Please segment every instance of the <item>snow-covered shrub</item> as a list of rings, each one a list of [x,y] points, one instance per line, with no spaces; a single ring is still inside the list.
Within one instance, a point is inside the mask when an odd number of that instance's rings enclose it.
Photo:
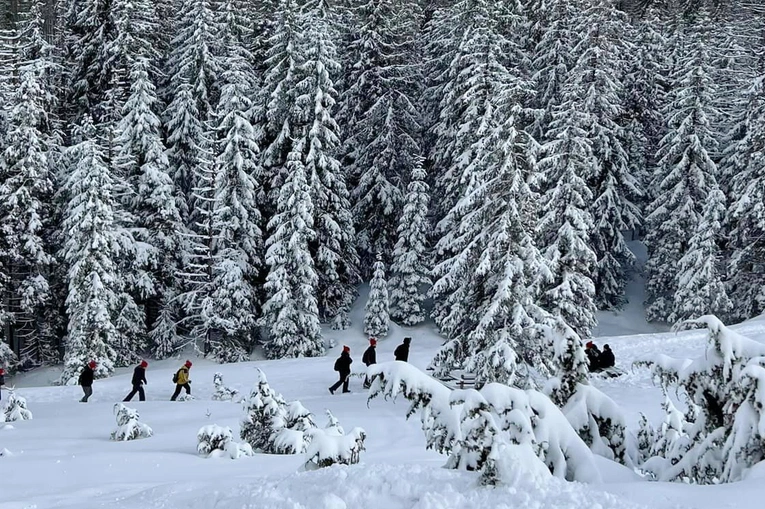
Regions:
[[[572,328],[558,318],[554,328],[548,331],[548,336],[554,347],[554,362],[556,366],[556,376],[551,378],[545,386],[545,393],[549,395],[552,401],[562,409],[563,413],[585,443],[597,454],[624,464],[632,464],[626,453],[626,425],[623,414],[615,403],[599,390],[587,384],[588,364],[582,341]]]
[[[204,455],[208,457],[220,457],[226,455],[233,459],[237,459],[242,456],[251,456],[254,454],[251,446],[247,443],[238,443],[233,441],[233,437],[232,430],[228,427],[222,427],[214,424],[201,427],[197,434],[198,444],[197,450],[200,455]]]
[[[33,416],[32,412],[27,407],[26,399],[12,391],[8,392],[8,399],[5,406],[3,414],[4,416],[5,422],[10,422],[22,420],[31,420]]]
[[[689,408],[684,417],[665,401],[666,418],[658,437],[657,447],[651,452],[664,461],[651,458],[642,466],[661,481],[679,480],[706,484],[740,480],[748,469],[765,458],[765,345],[753,341],[727,328],[714,316],[709,315],[683,323],[683,327],[690,325],[705,326],[709,331],[705,355],[693,360],[673,359],[664,355],[657,355],[640,361],[636,364],[650,367],[655,377],[667,392],[672,388],[688,401]]]
[[[296,454],[305,452],[311,440],[311,434],[306,432],[316,427],[312,413],[302,405],[301,401],[292,401],[286,405],[281,429],[278,430],[273,438],[273,448],[275,453],[280,454]]]
[[[0,341],[0,366],[11,371],[17,366],[18,362],[18,358],[10,347],[4,341]]]
[[[351,465],[359,462],[360,453],[364,450],[365,432],[362,428],[356,427],[347,434],[338,435],[324,429],[314,428],[306,432],[311,436],[309,445],[306,452],[305,470],[313,470],[337,464]]]
[[[116,403],[113,408],[118,426],[116,430],[111,433],[111,439],[117,441],[125,441],[151,437],[153,433],[152,429],[147,425],[139,421],[139,415],[136,409],[130,408],[121,403]]]
[[[650,457],[656,434],[656,431],[646,416],[641,413],[641,414],[637,436],[637,460],[638,464],[642,464]]]
[[[224,385],[222,374],[217,371],[214,375],[213,380],[215,391],[212,397],[213,400],[222,401],[235,401],[238,397],[238,391],[234,389],[228,387]]]
[[[326,413],[328,421],[324,429],[326,434],[339,436],[345,433],[337,418],[327,408]]]
[[[600,479],[592,453],[555,404],[546,395],[534,390],[523,390],[496,383],[487,384],[480,390],[451,391],[446,387],[409,364],[390,362],[370,366],[368,373],[372,379],[369,400],[381,395],[387,399],[401,395],[410,402],[407,418],[419,411],[427,447],[448,455],[447,466],[451,468],[462,468],[480,471],[484,484],[498,484],[511,474],[503,469],[511,467],[501,451],[514,451],[519,454],[526,454],[507,446],[518,445],[531,450],[533,454],[554,476],[571,480],[594,482]]]

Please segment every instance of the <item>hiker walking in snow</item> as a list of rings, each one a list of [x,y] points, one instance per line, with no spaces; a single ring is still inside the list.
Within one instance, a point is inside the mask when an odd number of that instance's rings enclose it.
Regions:
[[[350,356],[350,349],[348,346],[344,346],[341,354],[336,361],[333,369],[339,373],[339,381],[329,388],[329,391],[332,395],[342,384],[343,388],[343,393],[348,393],[350,392],[348,388],[349,384],[349,378],[351,371],[350,367],[353,361]]]
[[[588,358],[589,364],[589,369],[591,372],[600,369],[600,359],[601,353],[597,346],[592,341],[586,342],[586,347],[585,352]]]
[[[405,337],[402,344],[399,345],[394,351],[394,356],[396,361],[408,362],[409,350],[412,337]]]
[[[600,354],[599,359],[599,364],[600,368],[605,369],[615,366],[615,357],[609,345],[605,343],[604,347],[604,351]]]
[[[173,377],[173,381],[177,384],[174,392],[171,398],[171,401],[175,401],[179,395],[181,391],[181,389],[185,389],[187,395],[191,394],[189,374],[189,370],[192,365],[192,361],[187,360],[183,366],[177,371]]]
[[[2,400],[2,389],[5,388],[5,381],[4,377],[5,373],[3,368],[0,368],[0,400]]]
[[[139,396],[139,401],[145,401],[145,394],[143,385],[147,384],[145,373],[146,368],[148,367],[148,363],[143,359],[140,364],[134,369],[132,380],[132,391],[127,395],[123,401],[126,402],[130,401],[137,392]]]
[[[369,347],[365,351],[362,357],[362,363],[364,363],[367,368],[372,365],[376,364],[376,338],[373,337],[369,339]],[[371,381],[366,374],[363,386],[367,390],[371,385]]]
[[[94,380],[94,371],[97,366],[97,361],[91,360],[82,371],[78,379],[78,383],[82,388],[84,395],[80,402],[88,402],[89,397],[92,395],[93,391],[92,387]]]

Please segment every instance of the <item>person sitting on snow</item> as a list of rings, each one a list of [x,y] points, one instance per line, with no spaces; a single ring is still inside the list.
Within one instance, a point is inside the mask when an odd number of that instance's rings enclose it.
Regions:
[[[597,346],[591,341],[587,342],[585,352],[587,355],[589,363],[589,369],[591,372],[596,371],[601,368],[600,359],[601,353]]]
[[[615,357],[609,345],[605,343],[604,347],[604,351],[600,354],[599,359],[599,364],[600,368],[605,369],[615,366]]]

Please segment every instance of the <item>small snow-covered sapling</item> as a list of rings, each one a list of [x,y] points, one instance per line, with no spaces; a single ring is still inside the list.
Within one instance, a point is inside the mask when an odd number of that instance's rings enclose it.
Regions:
[[[306,432],[310,435],[311,440],[306,453],[306,462],[304,466],[305,470],[313,470],[337,464],[351,465],[359,462],[361,451],[365,450],[364,445],[366,434],[362,428],[356,427],[347,434],[341,435],[336,435],[336,428],[330,430],[315,428]]]
[[[10,422],[22,420],[29,420],[33,418],[32,412],[27,407],[26,399],[18,395],[14,392],[10,392],[3,414],[4,419],[6,422]]]
[[[215,391],[212,397],[213,400],[222,401],[234,401],[238,399],[238,391],[234,389],[228,387],[224,384],[222,374],[218,372],[214,373],[213,382]]]
[[[201,427],[197,434],[198,444],[197,450],[199,454],[208,457],[217,457],[228,456],[232,459],[237,459],[242,456],[253,456],[253,451],[250,445],[246,443],[238,443],[233,441],[233,437],[232,430],[228,427],[224,427],[214,424]]]
[[[136,409],[130,408],[121,403],[116,403],[113,408],[115,414],[118,427],[111,434],[111,439],[117,441],[125,441],[151,437],[154,431],[146,424],[139,422],[139,415]]]

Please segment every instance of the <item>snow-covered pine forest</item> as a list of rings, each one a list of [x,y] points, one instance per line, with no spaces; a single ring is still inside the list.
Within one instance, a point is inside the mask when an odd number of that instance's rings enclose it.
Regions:
[[[510,381],[517,363],[526,362],[551,375],[556,370],[544,331],[564,331],[567,338],[591,338],[598,309],[620,309],[635,260],[625,242],[639,237],[648,246],[646,315],[650,321],[671,323],[712,313],[725,320],[742,320],[765,310],[765,8],[759,1],[443,0],[2,0],[0,24],[0,319],[4,333],[0,364],[26,368],[63,362],[62,383],[71,383],[85,361],[96,360],[99,378],[146,355],[164,359],[191,345],[218,362],[244,361],[258,347],[270,358],[323,355],[322,324],[346,329],[359,284],[372,282],[366,329],[384,336],[389,320],[411,326],[431,317],[447,341],[434,360],[437,371],[467,366],[483,381]]]

